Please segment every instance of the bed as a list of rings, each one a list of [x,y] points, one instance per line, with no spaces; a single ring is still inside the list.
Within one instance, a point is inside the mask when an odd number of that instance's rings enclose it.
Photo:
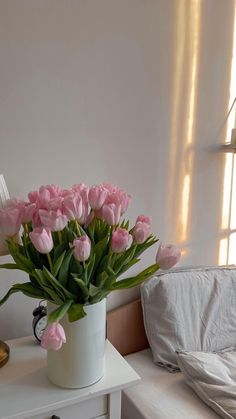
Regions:
[[[140,299],[108,312],[107,325],[108,337],[114,345],[141,377],[141,382],[135,386],[124,391],[122,398],[122,419],[212,419],[221,417],[230,418],[236,418],[236,412],[228,415],[224,413],[220,415],[200,399],[188,384],[182,372],[170,372],[165,368],[154,364],[153,360],[155,357],[149,346],[149,341],[146,335],[147,324],[144,328],[145,317],[141,300]],[[236,283],[236,271],[234,267],[233,274]],[[233,322],[233,326],[236,340],[236,330]],[[217,290],[217,299],[219,295],[219,290]],[[226,338],[226,346],[228,346],[228,342]],[[231,314],[227,310],[227,315]],[[218,344],[222,347],[222,342]]]

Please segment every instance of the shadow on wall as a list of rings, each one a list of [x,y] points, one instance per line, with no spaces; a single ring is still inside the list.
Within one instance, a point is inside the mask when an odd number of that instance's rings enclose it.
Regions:
[[[172,94],[172,110],[168,183],[167,225],[171,225],[171,230],[168,234],[174,242],[179,244],[183,250],[183,263],[187,265],[189,260],[195,264],[204,264],[204,259],[209,264],[224,264],[236,262],[236,197],[236,167],[233,156],[219,153],[219,145],[229,140],[231,131],[235,124],[235,113],[231,112],[230,117],[225,121],[226,116],[236,94],[236,4],[234,0],[224,3],[223,8],[221,2],[205,2],[201,0],[183,1],[176,2],[176,23],[174,44],[175,58]],[[227,22],[227,32],[219,20]]]

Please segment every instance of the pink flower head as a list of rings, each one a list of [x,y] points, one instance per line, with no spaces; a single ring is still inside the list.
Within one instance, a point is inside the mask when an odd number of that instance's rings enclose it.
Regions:
[[[114,253],[119,253],[129,249],[132,243],[133,239],[132,235],[125,229],[123,228],[117,228],[112,234],[111,248]]]
[[[78,238],[73,241],[74,253],[73,251],[75,259],[79,261],[79,262],[83,262],[87,260],[89,258],[91,251],[91,244],[90,240],[88,236],[85,235]]]
[[[21,210],[17,208],[10,208],[12,207],[1,210],[0,211],[0,230],[2,234],[8,237],[10,237],[14,236],[19,232],[21,224]]]
[[[39,195],[38,191],[33,191],[28,193],[28,198],[30,203],[37,203],[39,199]]]
[[[141,244],[151,235],[151,229],[150,225],[144,222],[139,221],[135,223],[134,230],[133,232],[136,243]]]
[[[48,203],[49,205],[50,200],[57,198],[62,195],[61,194],[61,188],[57,185],[44,185],[46,186],[41,186],[38,191],[33,191],[28,194],[28,198],[30,203],[34,203],[36,204],[38,208],[44,208],[44,209],[48,208]]]
[[[78,192],[73,194],[68,195],[64,198],[63,205],[63,210],[69,221],[70,220],[80,220],[83,213],[83,204],[81,196]]]
[[[110,204],[104,204],[103,206],[97,213],[98,218],[100,218],[104,220],[108,225],[113,226],[118,224],[120,220],[121,214],[121,205],[117,205],[112,203]]]
[[[62,346],[63,343],[66,343],[66,338],[64,328],[58,323],[53,323],[48,325],[44,331],[41,337],[41,347],[47,350],[59,350]]]
[[[83,198],[84,199],[88,199],[88,197],[89,187],[87,185],[83,184],[76,184],[72,186],[72,190],[75,192],[80,193]]]
[[[95,210],[99,210],[102,206],[104,203],[108,193],[102,186],[92,186],[89,191],[88,195],[88,199],[90,207]]]
[[[68,220],[65,214],[64,215],[60,209],[54,210],[50,210],[40,209],[39,211],[39,215],[42,225],[52,231],[60,231],[64,229],[67,224]]]
[[[53,240],[52,238],[51,231],[43,227],[39,227],[37,228],[33,228],[35,229],[31,232],[29,234],[30,239],[34,246],[40,253],[45,254],[49,253],[53,248]]]
[[[55,211],[59,209],[60,210],[62,210],[63,206],[63,204],[64,198],[60,196],[53,198],[48,201],[45,209],[49,210],[53,210]]]
[[[23,209],[22,210],[22,222],[23,224],[27,223],[32,222],[34,213],[35,213],[36,208],[36,204],[35,203],[29,204],[31,203],[25,203],[25,205]]]
[[[59,197],[61,194],[61,190],[60,186],[53,184],[49,185],[41,186],[39,189],[39,195],[46,196],[44,197],[48,200]]]
[[[130,203],[131,199],[130,194],[129,196],[126,192],[119,188],[113,185],[105,183],[104,182],[101,186],[109,192],[104,204],[108,204],[113,203],[117,205],[121,205],[121,215],[125,214],[124,213],[127,209]]]
[[[137,218],[136,223],[140,222],[145,223],[151,226],[152,221],[151,217],[143,215],[139,215]]]
[[[181,252],[179,248],[171,244],[165,245],[164,246],[161,242],[160,244],[157,252],[156,259],[156,263],[159,264],[160,268],[166,270],[164,269],[169,269],[173,267],[173,266],[177,264],[181,256]]]

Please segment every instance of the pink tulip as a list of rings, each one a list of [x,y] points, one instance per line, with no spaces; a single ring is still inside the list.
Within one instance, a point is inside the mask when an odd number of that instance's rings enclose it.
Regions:
[[[82,199],[79,193],[73,193],[75,194],[68,195],[64,198],[63,205],[63,210],[69,221],[70,220],[80,220],[81,217],[83,213],[83,204]]]
[[[88,197],[89,187],[87,185],[83,184],[76,184],[72,186],[72,190],[75,192],[80,193],[83,199],[88,199]]]
[[[47,210],[54,210],[54,211],[58,210],[58,209],[62,211],[63,206],[64,198],[60,196],[53,198],[48,201],[46,205],[45,204]]]
[[[31,232],[29,234],[30,239],[37,251],[43,254],[45,254],[50,253],[50,252],[53,248],[53,241],[51,233],[51,231],[43,227],[39,227],[37,228],[33,228],[35,229]]]
[[[105,204],[108,204],[113,203],[117,205],[121,205],[121,215],[125,214],[124,213],[127,209],[130,203],[131,199],[130,195],[129,195],[121,189],[113,185],[105,183],[104,182],[101,186],[108,191],[108,195],[105,201]]]
[[[62,346],[63,343],[66,343],[66,338],[64,328],[58,323],[53,323],[48,325],[44,331],[41,337],[41,347],[47,350],[59,350]]]
[[[65,214],[64,215],[60,209],[56,210],[51,210],[39,209],[39,215],[41,222],[43,226],[48,228],[52,231],[60,231],[64,229],[67,224],[68,220]]]
[[[157,253],[156,258],[156,263],[159,264],[160,268],[163,269],[169,269],[173,267],[173,266],[177,264],[181,256],[181,252],[179,248],[171,244],[167,245],[162,245],[164,244],[160,243]]]
[[[0,210],[0,230],[3,235],[10,237],[14,236],[19,232],[21,224],[21,210],[17,208],[5,208],[7,209]]]
[[[135,223],[134,230],[133,232],[136,243],[141,244],[151,235],[151,229],[150,225],[144,222],[139,221]]]
[[[119,253],[129,249],[132,243],[133,239],[132,235],[125,229],[121,228],[117,228],[112,234],[111,248],[114,253]]]
[[[151,217],[143,215],[139,215],[137,218],[136,223],[141,222],[143,222],[151,226],[152,221]]]
[[[28,193],[28,198],[30,203],[37,203],[39,198],[39,194],[38,191],[33,191]]]
[[[61,195],[61,190],[60,186],[53,184],[49,185],[41,186],[39,189],[39,195],[41,195],[47,198],[49,197],[49,199],[46,200],[49,200],[55,198],[56,198]]]
[[[121,214],[121,205],[109,204],[104,204],[103,206],[97,213],[98,218],[100,218],[104,220],[107,224],[113,226],[118,224],[120,220]]]
[[[95,210],[99,210],[102,206],[104,203],[108,193],[107,192],[102,186],[92,186],[89,191],[88,196],[89,206],[90,204],[91,208]]]
[[[91,251],[91,244],[90,240],[88,236],[85,235],[78,238],[73,241],[74,253],[73,251],[75,259],[79,261],[79,262],[83,262],[87,260],[89,258]]]
[[[35,213],[36,208],[36,204],[32,203],[33,204],[27,203],[25,203],[25,205],[23,209],[22,210],[22,220],[21,220],[23,224],[27,223],[32,222],[34,213]]]

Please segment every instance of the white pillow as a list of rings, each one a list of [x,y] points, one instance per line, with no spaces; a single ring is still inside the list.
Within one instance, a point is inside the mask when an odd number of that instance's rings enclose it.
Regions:
[[[141,286],[141,296],[144,318],[145,329],[153,355],[154,362],[171,370],[179,370],[175,350],[204,351],[217,351],[227,347],[236,346],[236,268],[202,268],[176,272],[169,272],[152,278]]]
[[[205,403],[217,412],[221,416],[226,419],[236,419],[236,355],[235,348],[229,348],[219,353],[195,352],[182,351],[177,354],[178,363],[187,383]]]

